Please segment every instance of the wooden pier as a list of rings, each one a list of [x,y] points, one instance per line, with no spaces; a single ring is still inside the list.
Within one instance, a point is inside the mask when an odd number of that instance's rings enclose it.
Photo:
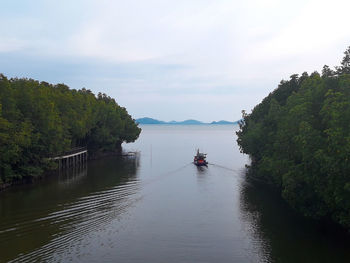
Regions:
[[[85,147],[79,147],[81,148],[76,148],[64,153],[60,156],[54,157],[50,159],[53,160],[58,161],[58,168],[60,169],[64,167],[68,168],[69,167],[73,167],[82,165],[86,164],[88,155],[87,148]]]

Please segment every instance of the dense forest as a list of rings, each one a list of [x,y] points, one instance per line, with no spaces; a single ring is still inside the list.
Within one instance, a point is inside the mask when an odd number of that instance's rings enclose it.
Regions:
[[[55,168],[55,164],[47,157],[56,156],[75,147],[87,146],[89,153],[108,151],[114,151],[120,148],[122,142],[132,142],[138,138],[141,130],[128,113],[125,108],[119,106],[116,101],[105,94],[100,93],[96,96],[88,89],[74,90],[63,84],[52,85],[46,82],[41,82],[30,79],[9,79],[0,73],[0,184],[11,183],[26,178],[36,177],[42,174],[44,170]]]
[[[240,129],[237,133],[238,141],[241,151],[251,156],[252,162],[249,174],[280,189],[282,196],[293,208],[307,216],[320,219],[330,219],[350,229],[350,48],[349,46],[340,65],[333,70],[325,64],[321,74],[314,72],[309,76],[305,71],[301,76],[292,75],[288,81],[282,80],[277,88],[270,94],[248,114],[243,111],[243,118],[240,124]]]

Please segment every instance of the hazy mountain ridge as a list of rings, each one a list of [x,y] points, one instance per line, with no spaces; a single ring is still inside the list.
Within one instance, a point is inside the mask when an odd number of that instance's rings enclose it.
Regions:
[[[182,121],[171,121],[167,122],[147,117],[143,117],[145,118],[139,118],[135,120],[138,124],[156,124],[179,125],[206,125],[210,124],[215,125],[228,125],[237,124],[238,122],[239,121],[232,122],[223,120],[210,122],[211,123],[207,123],[192,119],[190,119]]]

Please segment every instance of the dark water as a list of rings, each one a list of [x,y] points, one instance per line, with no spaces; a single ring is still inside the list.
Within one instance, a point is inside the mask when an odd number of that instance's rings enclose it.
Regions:
[[[274,192],[259,184],[248,182],[245,177],[245,165],[249,162],[248,158],[240,153],[235,141],[234,126],[143,126],[142,135],[136,143],[123,146],[127,150],[140,150],[139,158],[127,158],[113,157],[91,162],[88,167],[51,177],[35,185],[16,187],[0,193],[0,262],[183,262],[350,262],[350,239],[335,227],[321,225],[313,221],[303,219],[290,210]],[[197,147],[208,154],[209,167],[200,169],[190,163]]]

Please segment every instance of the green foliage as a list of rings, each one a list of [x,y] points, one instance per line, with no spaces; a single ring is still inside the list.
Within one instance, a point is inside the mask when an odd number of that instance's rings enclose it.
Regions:
[[[112,151],[120,148],[122,142],[131,142],[137,139],[141,130],[124,108],[119,106],[114,99],[99,93],[97,97],[87,89],[77,90],[72,90],[64,84],[52,85],[45,82],[40,82],[30,79],[8,79],[0,73],[0,183],[9,183],[27,177],[39,176],[46,169],[54,167],[46,158],[56,156],[74,147],[87,146],[90,152],[107,150]]]
[[[281,81],[278,88],[271,93],[258,105],[254,108],[251,114],[244,113],[237,139],[241,151],[251,156],[255,176],[279,188],[283,197],[287,200],[290,205],[307,216],[317,218],[328,217],[350,229],[350,69],[350,46],[342,62],[340,67],[336,67],[336,71],[331,70],[328,66],[324,66],[321,77],[316,71],[309,76],[305,73],[300,77],[292,75],[289,81]]]

